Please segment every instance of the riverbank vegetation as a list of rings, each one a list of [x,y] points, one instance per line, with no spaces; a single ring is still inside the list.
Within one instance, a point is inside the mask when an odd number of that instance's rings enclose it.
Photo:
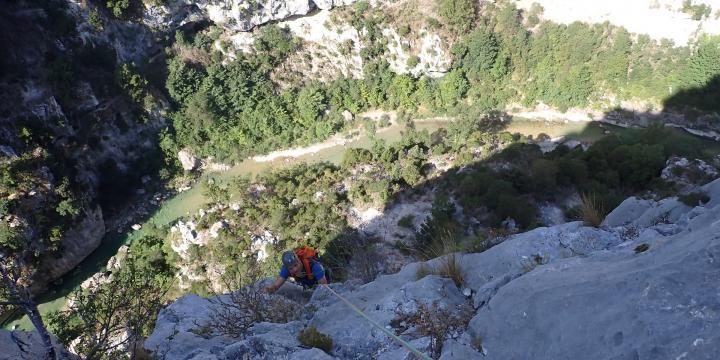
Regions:
[[[441,78],[417,77],[394,73],[384,58],[385,46],[380,31],[387,23],[387,16],[361,2],[342,10],[345,18],[363,33],[364,58],[363,79],[353,79],[340,74],[333,80],[321,83],[306,79],[289,80],[283,88],[272,82],[270,73],[281,60],[302,46],[302,42],[276,25],[265,27],[259,32],[252,56],[242,53],[223,66],[223,56],[211,48],[219,33],[215,28],[178,32],[169,63],[167,89],[179,108],[173,115],[173,130],[164,136],[165,151],[174,158],[179,147],[190,146],[201,155],[230,161],[277,148],[320,141],[348,126],[341,115],[346,109],[355,114],[370,109],[401,109],[420,116],[461,114],[469,105],[484,114],[513,104],[531,108],[540,102],[563,111],[573,108],[602,107],[610,109],[624,100],[641,100],[659,106],[663,100],[682,93],[682,101],[666,102],[666,106],[682,110],[689,106],[705,111],[718,111],[715,103],[709,100],[712,89],[705,88],[699,93],[686,93],[687,89],[704,87],[720,74],[719,37],[703,36],[695,46],[679,47],[668,41],[656,41],[644,35],[633,36],[623,28],[604,23],[592,25],[578,22],[566,25],[543,21],[529,29],[529,15],[508,4],[484,4],[478,12],[473,3],[457,0],[442,0],[439,5],[442,16],[454,19],[439,26],[460,31],[451,51],[453,59],[450,71]],[[644,110],[658,110],[653,106]]]

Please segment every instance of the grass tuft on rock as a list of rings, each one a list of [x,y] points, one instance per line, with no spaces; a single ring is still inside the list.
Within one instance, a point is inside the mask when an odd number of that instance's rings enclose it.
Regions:
[[[309,347],[317,348],[329,353],[333,350],[333,341],[331,337],[327,335],[320,333],[315,326],[311,326],[304,329],[299,333],[298,339],[302,345]]]
[[[587,224],[594,227],[599,227],[602,223],[606,214],[606,213],[602,204],[595,196],[586,194],[582,194],[581,197],[581,203],[579,211],[580,218]]]

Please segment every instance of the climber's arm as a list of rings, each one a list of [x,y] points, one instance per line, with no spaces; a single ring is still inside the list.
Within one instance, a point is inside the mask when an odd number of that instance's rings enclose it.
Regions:
[[[266,292],[271,293],[275,292],[276,291],[283,285],[286,280],[286,278],[281,277],[283,276],[278,276],[272,285],[269,286],[265,288]]]
[[[288,269],[284,266],[283,266],[278,276],[272,285],[269,286],[265,288],[265,292],[272,293],[276,291],[282,286],[289,276],[290,275]]]

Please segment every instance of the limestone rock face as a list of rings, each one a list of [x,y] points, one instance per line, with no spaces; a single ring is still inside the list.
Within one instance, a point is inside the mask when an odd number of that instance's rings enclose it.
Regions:
[[[350,5],[357,0],[260,0],[256,1],[234,0],[171,0],[162,5],[147,4],[144,13],[143,22],[149,26],[156,28],[176,28],[190,22],[206,19],[231,30],[245,32],[250,31],[258,26],[272,22],[286,20],[299,16],[310,15],[315,9],[328,10],[336,7]],[[378,3],[374,0],[370,3]]]
[[[458,256],[465,278],[463,289],[470,299],[449,279],[434,275],[422,276],[422,268],[438,268],[443,258],[408,265],[396,274],[380,276],[372,282],[362,285],[352,282],[331,285],[334,290],[356,305],[379,325],[395,331],[421,351],[429,351],[430,340],[415,329],[398,324],[398,314],[412,314],[423,304],[435,304],[459,316],[463,307],[469,308],[471,319],[467,328],[446,336],[440,359],[676,359],[714,359],[720,348],[720,299],[713,290],[720,281],[720,183],[720,179],[701,187],[712,198],[706,205],[690,208],[672,197],[658,202],[629,198],[611,213],[602,228],[588,227],[577,221],[517,234],[484,252]],[[145,344],[148,350],[166,349],[184,359],[290,358],[345,359],[409,359],[406,351],[347,307],[325,288],[317,288],[302,312],[301,320],[285,324],[257,323],[243,339],[230,339],[210,334],[203,337],[189,330],[191,324],[201,324],[210,302],[193,295],[184,297],[162,310],[155,331]],[[334,339],[332,354],[302,348],[295,337],[304,326],[313,326]]]
[[[699,159],[692,160],[682,157],[672,156],[666,163],[666,167],[662,170],[661,177],[665,181],[673,183],[681,191],[685,192],[696,187],[699,183],[703,183],[710,179],[715,179],[718,175],[718,168]]]
[[[446,345],[441,359],[581,358],[586,359],[673,359],[677,358],[712,359],[719,350],[720,329],[718,309],[720,301],[716,293],[706,290],[720,280],[720,271],[716,260],[720,253],[720,179],[702,188],[712,196],[712,201],[704,207],[689,208],[673,200],[640,204],[637,199],[629,199],[616,210],[628,217],[627,224],[638,227],[640,233],[636,238],[605,250],[549,262],[507,283],[476,313],[463,337]],[[675,233],[664,235],[661,230],[668,224],[643,221],[657,214],[660,208],[673,213],[670,220],[677,229]],[[649,250],[642,252],[633,251],[640,244],[649,244]],[[482,339],[482,349],[473,349],[473,339]],[[598,231],[612,233],[623,229],[628,225]],[[487,356],[482,356],[478,350],[486,352]]]
[[[45,288],[48,282],[58,278],[73,269],[97,248],[102,241],[105,231],[105,223],[103,219],[101,208],[98,205],[96,208],[88,211],[85,218],[74,228],[67,232],[62,240],[62,248],[57,256],[46,257],[42,260],[31,287],[31,292],[39,291]]]
[[[153,25],[179,25],[185,22],[182,16],[197,16],[190,10],[194,7],[201,12],[200,16],[205,16],[210,20],[232,30],[241,31],[250,31],[255,27],[269,22],[283,20],[295,16],[306,15],[316,8],[323,9],[330,9],[336,6],[347,5],[355,0],[261,0],[257,1],[231,0],[222,0],[218,1],[204,0],[197,1],[177,0],[166,5],[165,10],[154,8],[150,9],[149,14],[146,18],[146,22]]]
[[[200,162],[198,158],[194,156],[194,154],[188,149],[183,149],[178,152],[178,158],[184,170],[191,171],[195,169],[199,166]]]
[[[35,332],[15,331],[8,331],[0,328],[0,360],[36,359],[45,359],[44,347],[39,335]],[[80,359],[73,354],[68,353],[62,346],[56,343],[55,349],[60,358],[70,360]]]

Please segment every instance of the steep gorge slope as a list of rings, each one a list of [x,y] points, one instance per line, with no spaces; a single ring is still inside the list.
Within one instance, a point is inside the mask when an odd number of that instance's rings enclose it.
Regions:
[[[12,214],[2,219],[8,228],[21,228],[62,260],[46,257],[42,270],[45,282],[72,268],[97,245],[107,228],[105,222],[153,172],[153,162],[162,160],[155,141],[159,129],[164,127],[162,91],[145,90],[140,97],[127,94],[115,77],[124,75],[122,63],[158,60],[164,66],[163,56],[153,34],[137,23],[106,19],[101,29],[88,29],[91,11],[71,4],[69,12],[73,17],[89,19],[76,28],[73,20],[43,9],[8,7],[8,33],[19,27],[27,38],[7,38],[14,50],[5,67],[10,81],[4,84],[3,115],[3,162],[13,184],[18,174],[35,179],[30,187],[2,189]],[[200,23],[206,18],[224,27],[235,49],[224,46],[223,37],[213,41],[215,71],[243,52],[242,46],[251,46],[256,34],[236,33],[277,21],[303,40],[303,46],[272,71],[272,99],[288,85],[306,85],[307,80],[332,80],[338,71],[352,78],[372,75],[373,66],[363,73],[368,48],[383,49],[377,60],[387,61],[390,72],[381,73],[394,81],[375,84],[381,91],[376,102],[363,105],[385,107],[423,106],[406,87],[432,85],[440,88],[432,101],[443,101],[441,111],[459,111],[451,106],[459,102],[477,103],[493,90],[482,88],[483,80],[473,79],[474,90],[467,97],[447,90],[454,82],[468,85],[463,71],[472,72],[471,54],[457,66],[445,80],[428,80],[450,71],[451,57],[446,39],[422,26],[413,29],[409,39],[399,35],[404,24],[390,22],[382,26],[352,27],[346,22],[377,19],[361,19],[362,6],[330,12],[313,10],[343,4],[311,2],[269,2],[244,10],[239,2],[202,2],[170,1],[161,9],[148,5],[145,19],[170,35],[178,25]],[[498,313],[487,313],[498,297],[510,291],[512,299],[521,299],[524,292],[548,292],[523,283],[539,264],[538,273],[566,263],[554,259],[571,257],[579,268],[587,267],[583,255],[602,256],[604,249],[615,255],[603,260],[614,267],[627,249],[618,245],[630,228],[595,230],[574,223],[515,236],[513,240],[487,253],[463,256],[464,262],[478,263],[466,284],[474,299],[467,305],[464,294],[452,282],[432,276],[417,280],[418,264],[364,286],[347,283],[343,291],[357,301],[381,303],[376,315],[384,324],[418,310],[417,306],[394,306],[421,298],[445,301],[456,307],[474,306],[476,314],[466,335],[452,334],[443,356],[490,351],[512,358],[511,347],[502,341],[519,326],[484,328],[484,319],[502,319],[522,303]],[[250,354],[261,357],[288,356],[320,357],[318,350],[298,350],[293,335],[303,324],[256,326],[251,337],[239,343],[184,323],[185,318],[204,321],[200,308],[210,304],[196,297],[189,296],[178,301],[176,308],[189,304],[183,317],[168,314],[147,347],[154,351],[171,351],[178,356],[198,356],[203,353]],[[312,323],[324,332],[338,334],[336,356],[345,357],[371,353],[394,359],[402,352],[379,334],[367,344],[356,343],[369,328],[350,329],[333,314],[343,311],[319,291],[311,305],[327,308],[331,313],[307,311]],[[687,219],[659,216],[650,223],[641,225],[668,236],[684,230],[693,215],[679,203],[668,201],[659,206],[687,215]],[[664,348],[653,341],[636,349],[624,344],[630,330],[623,329],[611,334],[619,354],[674,354],[681,345]],[[178,336],[197,346],[200,352],[185,351],[184,345],[164,340],[168,326],[190,331]],[[61,19],[61,23],[50,22],[71,36],[60,36],[30,22],[40,19]],[[323,105],[312,120],[322,123],[329,115],[345,114],[342,107]],[[432,341],[399,325],[418,346],[434,346]],[[373,16],[385,9],[396,15],[403,1],[373,11]],[[370,27],[382,34],[368,43],[361,44]],[[282,94],[291,109],[298,89]],[[494,56],[493,70],[504,63],[501,57]],[[558,294],[550,291],[547,302],[556,303]],[[701,119],[716,128],[712,116]],[[409,295],[396,292],[405,283]],[[367,83],[357,82],[359,89],[375,80],[370,76]],[[633,264],[624,269],[631,272],[641,265]],[[51,245],[42,242],[47,236],[55,240]],[[525,20],[511,11],[519,25]],[[677,226],[660,226],[669,221],[676,222]],[[623,273],[611,281],[625,281]],[[702,345],[709,337],[704,337],[695,342]],[[46,219],[61,227],[47,226]],[[607,26],[599,30],[621,31]],[[221,139],[229,133],[220,128]],[[531,243],[527,249],[517,243]],[[517,259],[517,247],[524,255]],[[479,41],[488,34],[479,32]]]
[[[141,183],[141,177],[153,176],[158,162],[156,138],[158,130],[165,124],[158,108],[147,112],[128,98],[116,79],[116,64],[141,60],[157,51],[151,36],[143,27],[110,20],[103,30],[91,30],[81,17],[79,7],[58,1],[22,1],[4,5],[1,10],[0,34],[6,50],[2,59],[0,117],[0,161],[4,175],[0,196],[2,201],[1,226],[9,231],[3,233],[2,246],[13,248],[16,242],[37,251],[37,258],[25,260],[37,270],[33,290],[40,291],[50,282],[72,269],[99,245],[109,225],[105,222],[126,205],[127,198]],[[135,32],[132,38],[116,35]]]
[[[460,289],[448,278],[418,275],[421,267],[441,264],[443,259],[434,259],[427,264],[413,263],[394,275],[385,275],[365,285],[349,283],[331,285],[334,289],[360,307],[373,320],[397,333],[422,351],[432,351],[433,341],[418,322],[400,325],[404,315],[417,313],[420,305],[437,306],[449,317],[434,319],[442,323],[460,315],[463,307],[472,306],[472,318],[467,329],[440,335],[443,345],[440,359],[519,359],[523,358],[648,359],[712,359],[718,351],[718,311],[720,299],[712,289],[720,279],[720,255],[720,179],[701,188],[711,196],[707,204],[691,208],[672,197],[658,202],[629,198],[610,214],[601,228],[586,227],[578,221],[519,234],[482,253],[462,255],[459,261],[466,277]],[[181,359],[293,358],[386,359],[408,358],[408,353],[348,308],[325,289],[318,288],[304,309],[301,320],[283,324],[257,323],[245,339],[232,339],[213,332],[200,332],[217,304],[193,295],[183,297],[161,312],[154,332],[144,346],[157,355]],[[296,339],[299,330],[311,325],[333,338],[334,345],[331,354],[302,348]]]

